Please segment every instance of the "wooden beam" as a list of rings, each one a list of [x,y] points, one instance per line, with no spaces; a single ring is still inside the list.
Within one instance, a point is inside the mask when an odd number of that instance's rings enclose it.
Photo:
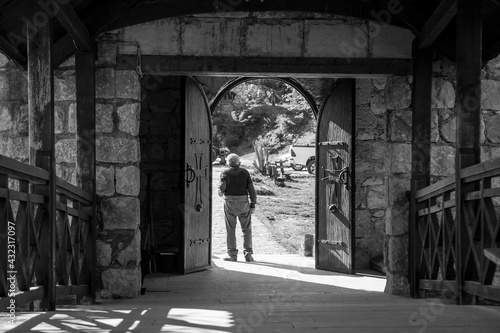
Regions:
[[[77,123],[77,150],[76,173],[77,180],[81,183],[81,188],[92,195],[92,215],[90,239],[88,241],[93,251],[85,251],[87,256],[86,261],[89,266],[88,268],[91,272],[90,289],[90,293],[92,300],[95,296],[96,277],[96,237],[97,233],[95,215],[96,217],[96,154],[95,150],[96,144],[96,132],[95,128],[96,124],[95,107],[95,61],[96,53],[94,47],[89,52],[78,51],[75,58],[76,78]]]
[[[467,222],[464,215],[467,209],[462,199],[462,193],[475,191],[475,184],[464,185],[461,181],[460,170],[480,162],[480,126],[481,105],[482,29],[482,0],[457,0],[457,34],[456,39],[457,43],[456,82],[456,108],[457,112],[456,125],[456,156],[455,160],[456,190],[455,196],[456,200],[456,252],[457,258],[456,263],[458,295],[456,301],[460,304],[472,302],[464,288],[464,281],[471,277],[474,268],[465,262],[468,250],[473,245],[469,242]]]
[[[38,275],[45,285],[45,295],[41,306],[50,311],[55,310],[56,297],[55,286],[56,230],[55,225],[56,215],[56,181],[54,147],[54,77],[52,66],[52,49],[53,45],[52,30],[52,20],[48,19],[45,24],[35,26],[32,22],[28,22],[27,31],[28,103],[30,164],[49,171],[48,197],[49,201],[46,206],[48,213],[44,218],[40,226],[41,230],[41,243],[44,250],[41,254],[43,265],[38,267]],[[27,1],[27,16],[32,18],[35,13],[41,12],[42,8],[34,1]]]
[[[141,2],[142,0],[111,0],[100,2],[98,7],[93,10],[92,14],[87,17],[83,20],[84,25],[89,28],[89,34],[91,40],[97,37],[101,33],[106,30],[110,30],[106,28],[120,17],[125,11]],[[69,35],[65,35],[56,41],[54,49],[54,66],[57,67],[71,56],[77,51],[73,43],[73,38]]]
[[[142,69],[144,73],[155,75],[174,75],[249,76],[296,77],[314,77],[318,78],[337,77],[367,77],[391,75],[411,75],[411,59],[381,59],[371,58],[349,59],[349,63],[345,58],[306,58],[284,57],[280,58],[274,57],[221,57],[177,56],[142,56]],[[117,69],[135,69],[137,59],[135,55],[131,56],[126,55],[118,57]]]
[[[58,10],[56,10],[55,16],[63,26],[75,42],[78,48],[83,51],[90,51],[92,44],[89,33],[86,27],[74,10],[70,3],[60,3],[56,0],[52,0],[53,6],[59,6]]]
[[[25,66],[27,61],[25,56],[13,45],[6,39],[2,36],[0,34],[0,48],[6,56],[19,63],[20,65]]]
[[[456,14],[457,9],[456,5],[458,0],[442,0],[436,9],[431,16],[424,25],[422,29],[421,35],[419,37],[419,44],[418,48],[423,49],[431,46],[439,35],[450,22]]]
[[[419,287],[419,273],[418,268],[421,267],[418,254],[421,253],[421,241],[416,227],[417,219],[417,212],[420,207],[417,203],[416,197],[417,191],[429,185],[430,181],[431,129],[432,107],[431,109],[432,75],[432,67],[433,51],[430,49],[418,49],[419,41],[417,38],[413,45],[413,94],[412,99],[413,103],[412,122],[412,158],[411,181],[411,203],[410,201],[411,212],[409,230],[409,238],[410,242],[409,251],[409,274],[412,297],[418,297]]]

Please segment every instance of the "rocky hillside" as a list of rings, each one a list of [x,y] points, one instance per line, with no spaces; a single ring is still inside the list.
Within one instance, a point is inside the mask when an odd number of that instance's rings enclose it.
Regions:
[[[282,93],[276,89],[272,89],[262,92],[257,84],[251,83],[239,85],[239,90],[233,93],[231,98],[225,99],[220,103],[212,117],[214,147],[224,147],[238,154],[243,155],[253,152],[252,142],[257,142],[267,147],[270,154],[280,154],[292,144],[306,144],[315,140],[316,120],[310,108],[297,92],[287,87],[291,91]]]

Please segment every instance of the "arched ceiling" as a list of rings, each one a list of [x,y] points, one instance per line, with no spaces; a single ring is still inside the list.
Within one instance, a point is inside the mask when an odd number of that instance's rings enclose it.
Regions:
[[[26,64],[26,49],[25,24],[28,19],[37,19],[43,21],[44,16],[52,16],[54,45],[54,65],[58,65],[75,53],[77,47],[83,49],[88,48],[94,39],[104,32],[159,19],[208,13],[218,13],[223,14],[239,12],[299,12],[329,15],[339,15],[376,21],[381,25],[389,24],[409,29],[420,38],[421,47],[432,45],[453,61],[455,60],[456,23],[455,18],[457,0],[430,0],[422,1],[400,0],[223,0],[53,0],[32,1],[43,5],[41,10],[36,17],[27,18],[26,1],[18,0],[0,0],[0,48],[2,52],[22,65]],[[483,24],[483,60],[487,61],[500,54],[500,3],[496,0],[482,0]]]

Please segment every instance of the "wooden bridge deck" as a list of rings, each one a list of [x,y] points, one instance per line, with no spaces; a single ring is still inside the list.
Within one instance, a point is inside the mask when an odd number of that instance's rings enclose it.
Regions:
[[[6,317],[0,318],[0,332],[26,332],[31,330],[41,332],[219,332],[357,332],[475,332],[500,332],[500,307],[488,306],[459,306],[436,300],[420,300],[384,294],[385,278],[366,274],[352,276],[315,270],[313,266],[313,259],[295,256],[257,256],[255,263],[235,262],[225,262],[215,257],[212,270],[182,276],[163,274],[155,274],[148,276],[145,282],[146,294],[135,299],[122,299],[96,305],[65,309],[50,313],[17,313],[15,327],[6,323]]]

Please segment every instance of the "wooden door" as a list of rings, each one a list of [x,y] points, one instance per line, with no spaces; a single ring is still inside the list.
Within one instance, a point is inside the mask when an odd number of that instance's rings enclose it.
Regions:
[[[353,198],[354,190],[353,185],[354,167],[353,160],[354,154],[353,135],[354,120],[353,122],[355,83],[355,79],[343,79],[337,81],[330,95],[319,114],[317,127],[316,168],[316,268],[326,270],[348,273],[354,273],[354,254],[355,246],[354,241]]]
[[[211,123],[211,118],[206,97],[202,89],[192,77],[183,77],[184,131],[184,157],[183,161],[184,175],[184,191],[183,216],[184,223],[183,234],[183,274],[190,273],[206,269],[211,266],[211,206],[212,180],[211,165],[212,157],[211,140],[212,136]]]

